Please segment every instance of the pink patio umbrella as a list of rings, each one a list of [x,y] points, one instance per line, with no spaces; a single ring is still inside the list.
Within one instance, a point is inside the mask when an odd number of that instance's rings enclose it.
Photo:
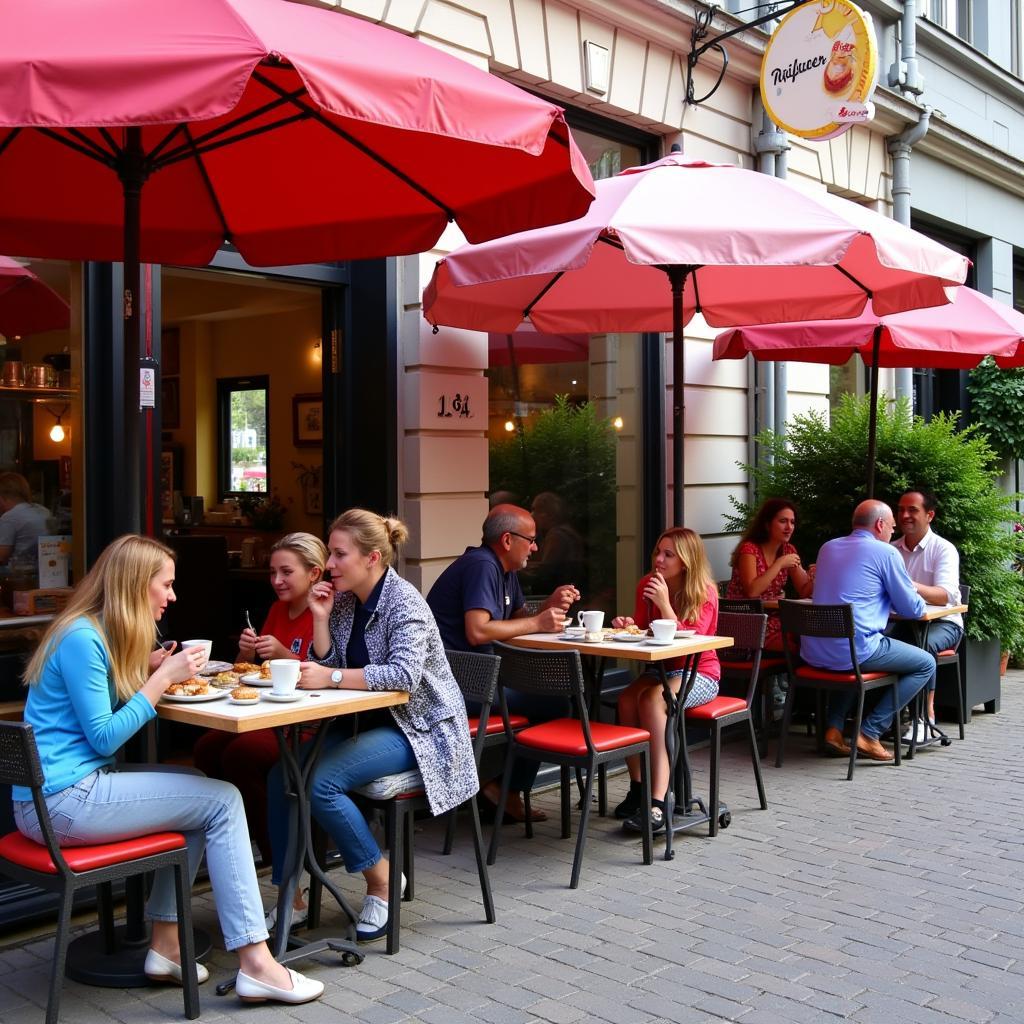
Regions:
[[[14,260],[0,256],[0,334],[7,336],[25,335],[68,328],[70,313],[68,304],[61,296],[42,281],[30,270]]]
[[[969,264],[964,257],[903,226],[854,203],[822,193],[807,194],[783,180],[733,166],[713,164],[676,154],[598,182],[596,199],[586,214],[574,221],[461,248],[439,262],[424,294],[424,315],[433,324],[492,331],[510,331],[526,319],[541,332],[673,331],[674,512],[677,523],[683,519],[683,327],[697,311],[713,326],[828,317],[855,317],[869,305],[879,314],[948,302],[947,289],[963,283]]]
[[[138,426],[138,262],[205,265],[226,239],[254,266],[409,254],[429,249],[451,220],[476,241],[582,214],[592,200],[593,181],[558,108],[432,47],[364,20],[283,0],[177,0],[170,4],[119,0],[37,0],[0,5],[0,249],[26,255],[125,262],[126,448],[134,451]],[[122,507],[138,508],[138,473],[130,472]],[[136,511],[114,530],[138,528]]]
[[[879,368],[920,367],[943,369],[971,369],[989,354],[1004,368],[1024,366],[1024,316],[1011,307],[968,287],[961,287],[948,305],[879,316],[869,311],[851,320],[829,321],[825,320],[736,327],[715,337],[713,359],[740,359],[750,353],[760,361],[782,360],[840,365],[856,354],[872,369],[868,447],[867,494],[873,496],[876,449],[876,427]]]

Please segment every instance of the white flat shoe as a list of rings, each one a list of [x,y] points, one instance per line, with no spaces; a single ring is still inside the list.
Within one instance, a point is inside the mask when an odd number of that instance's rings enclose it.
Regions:
[[[358,942],[368,942],[378,940],[387,934],[389,923],[389,908],[388,901],[377,896],[368,894],[364,900],[356,928]],[[403,872],[401,878],[401,895],[405,894],[406,878]]]
[[[282,989],[250,977],[240,970],[237,974],[235,988],[236,993],[242,1001],[253,1002],[275,1001],[290,1004],[299,1004],[309,1002],[318,998],[322,995],[325,986],[322,982],[308,978],[288,968],[292,985],[292,989]]]
[[[144,962],[144,973],[150,981],[182,985],[182,970],[180,965],[162,955],[153,949],[149,949]],[[203,964],[196,962],[197,979],[199,984],[206,982],[210,977],[208,969]]]

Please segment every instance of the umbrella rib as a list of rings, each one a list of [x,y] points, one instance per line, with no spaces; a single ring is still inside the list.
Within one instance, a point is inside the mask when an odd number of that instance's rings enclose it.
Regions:
[[[365,144],[325,117],[322,112],[301,101],[296,94],[289,94],[281,87],[258,72],[253,72],[253,78],[297,107],[330,131],[339,136],[441,210],[449,221],[455,221],[454,211],[446,204]]]
[[[232,240],[232,233],[227,222],[222,208],[202,158],[202,153],[195,147],[191,132],[187,126],[182,126],[187,141],[193,144],[195,162],[214,209],[221,224],[224,238],[228,240]]]
[[[44,135],[59,143],[80,153],[88,158],[96,160],[116,170],[116,156],[107,152],[86,136],[74,129],[68,129],[68,136],[49,128],[40,128],[39,131]]]
[[[11,144],[15,138],[19,135],[22,130],[21,128],[14,128],[0,143],[0,157]]]
[[[849,272],[839,264],[835,264],[834,268],[847,277],[850,281],[864,292],[868,299],[874,298],[872,291]]]
[[[552,277],[542,289],[527,305],[523,311],[523,318],[528,320],[534,307],[560,279],[563,275],[565,271],[559,271]]]
[[[173,127],[155,147],[150,152],[147,157],[150,163],[155,166],[160,164],[160,155],[163,149],[167,147],[174,138],[183,132],[185,126],[184,122]]]

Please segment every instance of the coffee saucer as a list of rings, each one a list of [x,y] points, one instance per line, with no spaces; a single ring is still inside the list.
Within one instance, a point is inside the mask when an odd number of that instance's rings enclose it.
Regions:
[[[658,640],[652,637],[647,637],[644,642],[649,645],[658,646],[669,646],[674,643],[674,639],[664,640]]]
[[[306,694],[302,690],[287,694],[276,694],[271,691],[263,694],[262,696],[264,700],[279,702],[293,702],[302,699]]]

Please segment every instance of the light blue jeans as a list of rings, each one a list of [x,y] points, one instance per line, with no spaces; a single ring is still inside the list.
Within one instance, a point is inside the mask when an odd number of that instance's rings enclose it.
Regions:
[[[954,623],[938,620],[930,623],[927,635],[927,641],[924,650],[933,655],[946,650],[952,649],[958,643],[963,632],[962,628]],[[916,645],[916,634],[910,622],[897,622],[886,632],[890,637]],[[928,685],[929,692],[936,689],[936,677],[934,673]]]
[[[229,950],[268,939],[242,799],[233,785],[194,774],[162,770],[160,765],[132,766],[131,770],[99,769],[75,784],[45,799],[60,847],[69,847],[119,841],[161,831],[181,831],[186,840],[191,881],[195,876],[205,850],[225,947]],[[145,910],[151,921],[177,921],[173,868],[156,870],[154,884]],[[20,832],[36,842],[44,842],[32,801],[14,801],[14,820]]]
[[[382,854],[363,814],[347,794],[355,788],[387,775],[409,771],[418,767],[411,746],[397,726],[373,727],[352,737],[350,720],[333,723],[324,740],[314,772],[310,797],[312,815],[328,833],[342,856],[347,871],[352,873],[366,870],[378,862]],[[283,770],[279,761],[268,775],[268,820],[273,860],[272,882],[280,885],[288,838],[289,809],[283,783]],[[312,741],[308,741],[299,750],[300,763],[305,763]]]
[[[881,672],[894,673],[899,676],[897,701],[894,705],[891,687],[886,689],[871,712],[864,716],[860,730],[866,738],[877,740],[890,725],[897,711],[908,704],[918,692],[929,685],[935,674],[935,660],[933,655],[916,646],[882,635],[878,648],[871,658],[860,663],[862,672]],[[842,731],[847,716],[855,703],[856,695],[853,691],[831,694],[828,711],[828,725]]]

